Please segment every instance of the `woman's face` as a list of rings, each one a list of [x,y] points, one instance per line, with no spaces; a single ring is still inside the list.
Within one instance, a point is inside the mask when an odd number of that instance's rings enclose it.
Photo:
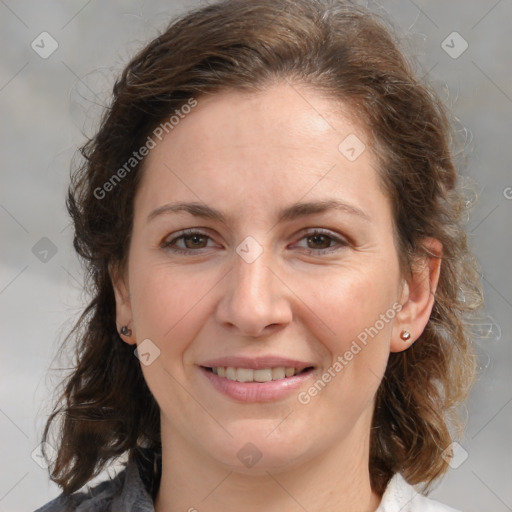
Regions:
[[[136,198],[132,236],[126,276],[115,284],[119,325],[129,324],[133,335],[124,341],[138,344],[144,376],[161,410],[163,439],[190,456],[241,472],[285,469],[327,453],[367,453],[374,397],[384,373],[390,350],[400,350],[409,346],[399,339],[401,310],[407,291],[400,274],[390,204],[378,180],[376,160],[362,127],[331,101],[307,89],[283,84],[258,93],[228,92],[205,98],[151,150],[144,164],[144,174]]]

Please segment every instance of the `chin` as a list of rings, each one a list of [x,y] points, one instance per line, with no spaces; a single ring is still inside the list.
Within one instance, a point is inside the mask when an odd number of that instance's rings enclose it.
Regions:
[[[243,474],[260,475],[264,476],[269,472],[281,472],[291,469],[312,457],[308,457],[307,452],[310,452],[312,447],[305,446],[304,441],[308,436],[287,436],[267,428],[258,428],[254,425],[252,429],[247,429],[234,435],[228,439],[224,438],[222,443],[204,448],[210,452],[211,457],[228,470]],[[277,422],[273,422],[273,430]],[[302,441],[295,440],[302,439]]]

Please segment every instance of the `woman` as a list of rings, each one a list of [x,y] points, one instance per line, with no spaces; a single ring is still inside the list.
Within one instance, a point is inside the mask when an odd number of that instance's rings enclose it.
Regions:
[[[466,396],[473,378],[474,360],[464,322],[481,298],[478,276],[461,225],[461,199],[451,153],[449,123],[437,97],[416,79],[385,25],[374,15],[347,2],[300,0],[228,0],[184,15],[132,59],[114,88],[114,97],[97,134],[82,150],[86,162],[74,175],[67,204],[75,225],[75,248],[86,263],[93,298],[73,332],[78,344],[76,367],[43,436],[48,441],[53,424],[60,426],[58,453],[51,476],[63,489],[63,495],[39,510],[141,511],[300,510],[347,511],[452,510],[417,493],[411,485],[420,484],[424,492],[447,470],[455,408]],[[114,460],[124,457],[128,465],[118,476],[86,492],[79,490]]]

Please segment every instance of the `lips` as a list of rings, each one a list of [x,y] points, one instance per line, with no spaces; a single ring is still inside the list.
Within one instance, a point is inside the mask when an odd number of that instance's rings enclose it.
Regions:
[[[227,357],[203,362],[199,366],[201,372],[213,386],[218,391],[238,401],[251,402],[264,402],[283,398],[291,392],[303,385],[305,381],[311,378],[314,369],[314,365],[310,363],[281,357],[268,356],[255,358],[239,357]]]

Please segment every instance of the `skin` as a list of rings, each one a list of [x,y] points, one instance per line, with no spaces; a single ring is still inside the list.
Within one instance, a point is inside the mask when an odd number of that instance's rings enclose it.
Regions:
[[[374,511],[382,498],[371,491],[368,465],[370,429],[375,396],[390,353],[407,349],[422,332],[430,315],[439,274],[439,259],[424,260],[407,279],[401,273],[394,241],[391,208],[377,176],[378,163],[365,132],[345,109],[310,89],[278,83],[259,93],[226,92],[198,99],[198,106],[155,146],[145,161],[143,178],[136,195],[133,231],[127,267],[113,276],[116,297],[118,327],[128,325],[133,332],[123,340],[133,345],[149,338],[160,351],[160,356],[141,370],[161,409],[163,460],[162,484],[155,503],[156,511],[220,511]],[[267,403],[242,403],[217,392],[197,367],[207,359],[232,355],[258,356],[270,354],[312,362],[316,369],[306,383],[287,397]],[[305,406],[297,397],[327,371],[360,334],[399,302],[402,310]],[[337,208],[277,223],[277,213],[296,202],[335,199],[361,210],[367,218]],[[156,208],[177,201],[199,202],[222,211],[227,217],[225,222],[197,217],[185,212],[169,212],[147,218]],[[355,134],[367,147],[355,161],[349,161],[337,148],[349,134]],[[254,262],[248,264],[235,250],[247,236],[252,236],[264,251]],[[262,457],[252,468],[244,467],[236,454],[247,442],[254,443]],[[187,228],[196,228],[211,238],[177,240],[169,247],[161,247]],[[323,228],[333,238],[307,239],[313,228]],[[431,251],[441,253],[438,241],[424,240]],[[413,334],[408,342],[399,338],[402,329]],[[176,254],[170,247],[188,248],[188,254]]]

